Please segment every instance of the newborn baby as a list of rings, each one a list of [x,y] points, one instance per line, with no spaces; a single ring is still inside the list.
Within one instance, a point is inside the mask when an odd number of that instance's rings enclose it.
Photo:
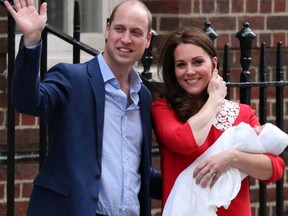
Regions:
[[[279,155],[286,149],[288,142],[288,135],[281,130],[276,126],[270,123],[252,128],[249,124],[241,123],[238,125],[230,128],[225,131],[213,145],[209,148],[180,174],[177,178],[168,198],[163,210],[163,216],[171,215],[212,216],[216,215],[217,208],[223,206],[228,209],[232,199],[233,200],[239,192],[241,185],[241,181],[248,175],[232,167],[221,175],[212,188],[208,187],[204,188],[196,184],[192,176],[194,169],[201,163],[213,155],[231,148],[252,153],[269,153],[275,155]],[[226,187],[221,186],[226,185]]]

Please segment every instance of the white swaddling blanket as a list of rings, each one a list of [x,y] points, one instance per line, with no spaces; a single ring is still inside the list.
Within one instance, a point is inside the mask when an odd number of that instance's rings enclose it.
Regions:
[[[209,148],[180,174],[177,178],[167,200],[163,210],[163,216],[190,216],[215,216],[218,208],[222,206],[228,208],[232,200],[235,198],[239,191],[241,186],[241,181],[248,175],[235,168],[230,168],[220,176],[212,188],[209,187],[203,188],[195,183],[195,180],[192,176],[195,168],[211,156],[231,148],[250,153],[269,153],[275,155],[280,155],[288,145],[288,135],[274,125],[267,122],[258,136],[250,125],[245,123],[241,123],[237,126],[231,127],[224,132],[213,145]]]

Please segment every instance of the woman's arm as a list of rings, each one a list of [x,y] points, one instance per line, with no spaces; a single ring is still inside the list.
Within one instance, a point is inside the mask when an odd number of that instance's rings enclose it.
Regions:
[[[273,168],[272,163],[270,159],[267,155],[263,154],[255,154],[247,153],[235,150],[230,150],[230,165],[233,167],[237,168],[244,173],[248,174],[249,176],[266,181],[268,180],[272,177],[273,173]]]
[[[230,149],[217,154],[216,154],[208,159],[203,163],[198,166],[195,170],[193,174],[197,184],[201,184],[202,187],[206,187],[212,178],[212,181],[210,187],[214,185],[217,180],[225,171],[231,167],[236,168],[240,171],[250,176],[258,179],[264,183],[269,183],[278,180],[282,178],[285,167],[285,163],[281,157],[269,154],[248,153],[234,149]]]
[[[223,81],[222,77],[219,76],[217,70],[214,70],[210,81],[208,86],[208,90],[209,97],[207,101],[198,113],[193,116],[189,119],[188,118],[188,123],[194,136],[198,146],[201,146],[204,142],[207,137],[213,123],[217,114],[221,109],[221,106],[226,95],[227,91],[226,82]]]

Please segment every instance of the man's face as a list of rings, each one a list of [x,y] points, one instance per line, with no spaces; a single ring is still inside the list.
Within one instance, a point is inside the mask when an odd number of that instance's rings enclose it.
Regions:
[[[108,64],[112,64],[120,67],[125,65],[132,67],[142,56],[144,52],[145,48],[148,48],[151,38],[151,33],[148,34],[148,20],[146,11],[137,4],[127,3],[123,3],[118,9],[115,14],[114,21],[113,19],[112,23],[107,25],[105,36],[107,41],[104,53],[104,57]]]

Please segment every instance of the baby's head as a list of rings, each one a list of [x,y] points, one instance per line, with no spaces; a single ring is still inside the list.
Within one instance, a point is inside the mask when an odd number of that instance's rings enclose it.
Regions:
[[[287,147],[288,143],[288,135],[283,131],[275,125],[274,125],[270,123],[267,123],[262,126],[258,126],[253,128],[256,133],[258,136],[260,142],[266,151],[274,155],[278,155]]]

